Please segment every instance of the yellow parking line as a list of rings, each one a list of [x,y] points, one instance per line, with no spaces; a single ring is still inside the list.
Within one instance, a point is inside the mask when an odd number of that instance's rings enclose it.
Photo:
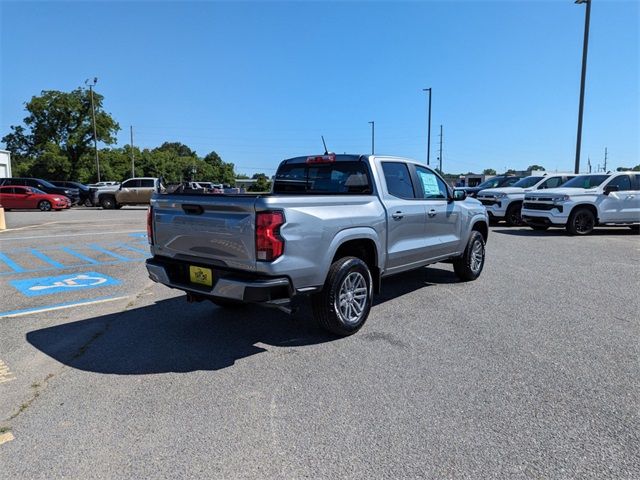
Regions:
[[[7,442],[14,440],[15,437],[14,436],[11,432],[5,432],[7,433],[0,434],[0,445]]]

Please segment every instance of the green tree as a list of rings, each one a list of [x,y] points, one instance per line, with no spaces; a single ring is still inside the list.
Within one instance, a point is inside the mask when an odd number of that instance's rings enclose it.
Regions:
[[[640,164],[633,167],[619,167],[616,169],[618,172],[623,171],[630,171],[628,170],[635,171],[640,171]]]
[[[271,183],[268,178],[266,174],[262,173],[256,173],[251,177],[257,181],[248,187],[246,191],[255,192],[266,192],[270,191],[271,187]]]
[[[488,168],[483,170],[483,175],[495,175],[497,174],[496,170],[491,168]]]
[[[527,171],[538,170],[545,171],[545,169],[544,167],[540,165],[537,165],[533,164],[535,165],[530,165],[527,169]]]
[[[170,152],[179,157],[192,157],[197,158],[196,152],[192,150],[186,145],[179,142],[164,142],[161,146],[154,149],[154,151],[166,152]]]
[[[3,137],[2,141],[12,153],[19,171],[27,170],[32,174],[43,171],[45,158],[56,163],[48,177],[62,179],[76,178],[83,166],[82,158],[91,152],[93,139],[93,127],[90,95],[88,90],[79,88],[68,93],[54,90],[42,91],[40,96],[35,96],[24,106],[28,114],[23,120],[24,125],[11,126],[11,132]],[[120,129],[119,125],[103,108],[103,96],[94,91],[96,134],[98,141],[108,145],[116,142],[115,135]],[[61,156],[67,157],[68,162],[62,162]],[[29,169],[25,169],[22,164],[30,164]],[[58,150],[53,149],[52,145],[56,145]]]

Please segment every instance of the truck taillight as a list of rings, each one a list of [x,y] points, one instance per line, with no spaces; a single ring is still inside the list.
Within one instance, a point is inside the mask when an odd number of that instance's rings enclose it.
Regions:
[[[282,211],[265,211],[263,212],[258,212],[256,216],[256,259],[260,261],[273,261],[283,254],[284,246],[284,240],[280,235],[280,228],[284,223],[284,216]]]
[[[148,209],[147,216],[147,231],[148,243],[153,246],[153,207],[150,206]]]

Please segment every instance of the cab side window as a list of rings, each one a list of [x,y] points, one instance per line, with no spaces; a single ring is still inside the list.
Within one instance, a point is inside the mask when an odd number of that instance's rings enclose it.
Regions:
[[[538,188],[541,189],[555,188],[559,186],[563,183],[562,177],[552,177],[547,180],[541,184]]]
[[[633,183],[632,185],[632,189],[635,190],[640,190],[640,174],[635,174],[631,175]]]
[[[383,162],[382,165],[389,194],[400,198],[411,199],[416,198],[413,184],[408,167],[405,163],[395,162]]]
[[[143,188],[154,188],[154,180],[150,179],[145,179],[147,180],[141,180],[140,183],[140,187]]]
[[[631,183],[628,175],[621,175],[612,179],[607,185],[614,185],[618,186],[619,190],[622,191],[627,191],[632,190],[631,185]]]
[[[140,186],[140,181],[138,180],[128,180],[121,185],[121,188],[136,188]]]
[[[416,172],[421,185],[424,199],[448,199],[448,189],[445,183],[433,172],[423,167],[417,166],[416,168]]]

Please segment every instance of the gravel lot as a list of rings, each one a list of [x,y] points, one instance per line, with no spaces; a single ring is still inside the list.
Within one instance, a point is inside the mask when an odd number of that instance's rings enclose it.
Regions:
[[[249,307],[228,312],[207,303],[187,304],[181,293],[150,283],[143,265],[145,210],[126,208],[119,211],[80,209],[60,213],[8,212],[9,231],[0,233],[0,252],[17,261],[22,273],[3,264],[0,275],[0,398],[0,478],[301,478],[640,478],[640,296],[640,237],[625,229],[601,229],[586,239],[566,236],[563,231],[534,232],[525,228],[491,227],[486,268],[478,281],[458,284],[450,265],[440,264],[387,280],[365,327],[357,335],[339,340],[328,336],[311,323],[306,305],[292,317],[278,311]],[[23,296],[10,282],[33,277],[81,274],[90,270],[117,280],[117,285],[32,297]],[[92,301],[100,302],[12,317],[5,313]],[[70,263],[62,247],[90,258]],[[59,265],[29,260],[36,250]]]

